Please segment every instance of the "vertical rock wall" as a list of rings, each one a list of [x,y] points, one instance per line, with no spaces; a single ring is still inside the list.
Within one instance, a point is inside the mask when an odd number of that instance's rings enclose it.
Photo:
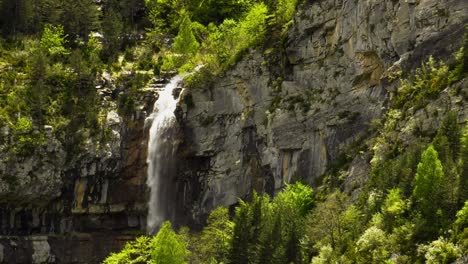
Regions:
[[[178,212],[176,220],[179,224],[200,224],[209,211],[218,206],[231,206],[241,198],[248,198],[253,190],[273,194],[282,188],[284,183],[300,179],[312,185],[329,169],[341,159],[341,154],[369,136],[370,123],[384,113],[387,100],[398,84],[390,78],[398,71],[408,72],[417,67],[431,55],[445,60],[460,48],[468,19],[468,2],[464,0],[313,0],[300,8],[283,46],[261,52],[251,51],[232,69],[212,84],[201,89],[185,90],[177,114],[181,129],[179,133],[178,173],[175,184],[177,200],[170,205]],[[10,157],[0,152],[0,263],[97,263],[112,251],[120,249],[126,241],[144,232],[146,221],[146,167],[147,133],[144,127],[145,112],[150,113],[158,83],[143,91],[137,111],[129,116],[119,115],[112,106],[106,116],[106,123],[112,134],[111,139],[101,146],[93,137],[86,141],[80,152],[72,153],[59,143],[49,126],[46,145],[29,158]],[[414,114],[426,130],[435,129],[438,119],[428,115],[436,110],[441,112],[459,108],[461,120],[468,115],[464,99],[445,93],[436,102]],[[344,181],[350,192],[359,187],[368,175],[368,156],[356,155]],[[120,87],[113,87],[111,78],[107,74],[98,89],[105,102],[115,103]],[[457,84],[457,89],[466,90],[468,85],[464,81]],[[1,129],[2,136],[8,139],[8,131]]]
[[[312,1],[300,10],[291,29],[284,47],[266,50],[263,54],[253,50],[239,63],[213,84],[200,89],[186,90],[185,94],[193,104],[181,106],[179,121],[184,127],[182,138],[186,141],[180,154],[190,161],[199,160],[204,162],[196,162],[180,169],[181,196],[188,197],[191,204],[184,204],[194,218],[205,215],[219,205],[228,206],[235,204],[239,198],[247,198],[255,190],[273,194],[287,182],[299,179],[313,185],[326,171],[339,163],[342,155],[347,149],[358,146],[360,141],[370,136],[370,126],[373,120],[381,118],[390,94],[395,91],[397,83],[390,78],[400,71],[409,72],[417,67],[431,55],[438,59],[447,60],[461,47],[468,17],[468,2],[461,0],[440,1],[436,0],[387,1],[322,0]],[[362,179],[352,181],[364,183],[369,170],[367,157],[356,157],[351,166],[351,175],[359,174]]]

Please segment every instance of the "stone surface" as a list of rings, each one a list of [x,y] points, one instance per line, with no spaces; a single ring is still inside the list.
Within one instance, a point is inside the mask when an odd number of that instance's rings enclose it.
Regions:
[[[431,55],[438,59],[448,60],[461,46],[464,27],[468,20],[468,2],[462,0],[386,1],[323,0],[312,2],[300,10],[289,33],[285,51],[281,54],[281,47],[263,54],[252,50],[235,67],[209,86],[194,90],[185,90],[183,96],[189,96],[193,105],[180,105],[179,121],[183,129],[181,137],[184,141],[181,147],[180,155],[183,159],[180,171],[180,196],[192,204],[177,202],[186,208],[186,216],[199,220],[218,205],[231,206],[240,198],[247,200],[254,190],[273,194],[282,188],[284,183],[300,179],[313,186],[337,162],[345,151],[370,136],[371,123],[383,115],[389,97],[394,91],[399,82],[391,79],[398,71],[408,72],[418,67]],[[369,175],[369,155],[356,157],[344,174],[344,190],[356,194]],[[436,129],[443,112],[438,118],[426,116],[420,111],[414,114],[426,130],[431,131]],[[453,103],[443,103],[438,101],[428,107],[465,109]],[[193,160],[203,160],[203,167],[198,163],[192,164]],[[463,103],[463,98],[452,99]],[[445,95],[438,100],[448,100]],[[464,81],[461,89],[467,89]]]
[[[408,72],[416,68],[431,55],[438,59],[447,59],[460,47],[468,18],[468,2],[464,0],[385,0],[379,1],[320,0],[308,2],[297,14],[284,46],[263,52],[249,51],[239,63],[212,84],[201,89],[184,90],[181,96],[191,98],[192,105],[180,104],[177,113],[179,125],[178,176],[174,192],[179,199],[171,205],[178,210],[177,224],[200,225],[209,212],[218,206],[233,206],[239,198],[248,199],[254,190],[274,194],[288,182],[300,179],[313,186],[339,160],[341,154],[370,135],[371,122],[383,116],[390,95],[394,93],[398,82],[390,80],[399,71]],[[107,111],[103,114],[109,137],[105,142],[89,135],[80,150],[73,153],[66,149],[55,136],[53,127],[44,127],[46,143],[31,156],[25,157],[6,155],[5,145],[0,145],[0,263],[98,263],[112,251],[119,250],[127,241],[144,232],[146,223],[146,174],[147,128],[143,122],[157,97],[157,93],[167,80],[158,80],[141,91],[135,112],[124,114],[117,112],[116,100],[122,91],[110,73],[103,73],[95,87]],[[440,98],[414,113],[413,120],[401,120],[401,137],[408,142],[414,137],[414,128],[434,132],[445,112],[458,109],[460,121],[467,118],[466,96],[450,92],[458,89],[467,94],[467,83],[465,79],[443,92]],[[343,172],[343,189],[355,196],[368,177],[370,156],[360,152]],[[11,139],[11,131],[3,127],[0,131],[3,139]]]

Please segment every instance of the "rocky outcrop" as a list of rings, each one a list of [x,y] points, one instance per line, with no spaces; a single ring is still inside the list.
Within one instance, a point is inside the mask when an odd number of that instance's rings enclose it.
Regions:
[[[438,59],[448,60],[462,45],[462,38],[468,18],[468,2],[460,0],[440,1],[431,0],[411,1],[316,1],[301,8],[288,35],[288,40],[284,48],[269,49],[263,54],[253,50],[239,63],[213,84],[201,89],[185,90],[183,96],[190,98],[190,104],[182,104],[180,108],[179,121],[184,128],[182,137],[185,141],[180,154],[187,159],[180,171],[180,194],[192,203],[184,205],[196,219],[219,205],[228,206],[235,204],[239,198],[247,198],[255,190],[272,194],[279,190],[284,183],[300,179],[312,185],[329,170],[339,165],[341,156],[347,149],[358,146],[363,139],[369,136],[369,130],[372,120],[382,118],[389,97],[399,83],[392,78],[396,72],[409,72],[417,67],[431,55]],[[369,173],[369,156],[358,156],[352,162],[341,180],[349,192],[362,185]],[[462,89],[466,89],[466,83],[462,83]]]
[[[96,87],[102,99],[102,133],[93,135],[86,131],[78,131],[84,139],[79,146],[66,146],[57,137],[61,135],[53,132],[54,127],[45,127],[45,142],[30,155],[16,155],[12,151],[0,153],[0,235],[0,263],[100,263],[110,252],[120,250],[126,242],[145,232],[147,207],[146,172],[146,150],[147,132],[144,127],[145,113],[151,111],[155,98],[155,87],[144,88],[135,100],[139,102],[133,114],[120,113],[116,104],[118,95],[125,87],[115,87],[115,81],[107,74],[103,74],[103,79]],[[5,144],[13,145],[14,138],[5,131],[4,135],[9,138]]]
[[[384,0],[380,1],[318,0],[302,5],[284,42],[264,51],[250,50],[234,68],[201,89],[184,89],[177,113],[179,125],[178,171],[174,191],[178,200],[171,205],[178,211],[177,224],[200,224],[213,207],[235,205],[239,198],[249,198],[253,190],[273,194],[282,188],[284,183],[300,179],[313,186],[328,172],[340,167],[343,153],[359,146],[362,140],[370,136],[371,123],[385,113],[388,99],[399,83],[392,79],[398,71],[409,72],[417,67],[431,55],[446,60],[460,47],[468,18],[468,3],[464,0]],[[128,113],[119,112],[115,101],[124,88],[116,86],[111,75],[103,74],[101,82],[96,87],[102,99],[107,139],[103,141],[82,131],[86,139],[78,151],[70,151],[55,136],[53,127],[45,128],[45,144],[32,155],[24,157],[7,155],[0,145],[0,263],[97,263],[112,251],[120,249],[124,243],[145,231],[147,207],[146,169],[147,133],[144,124],[146,113],[150,113],[160,82],[142,90],[135,111]],[[466,97],[449,92],[455,90],[467,91],[467,84],[465,79],[443,92],[440,98],[414,113],[414,120],[401,120],[402,136],[410,138],[414,128],[434,131],[444,113],[452,109],[459,110],[459,120],[467,119]],[[361,187],[369,173],[369,155],[363,153],[354,155],[339,179],[334,179],[350,194]],[[10,138],[9,131],[1,128],[2,138]]]

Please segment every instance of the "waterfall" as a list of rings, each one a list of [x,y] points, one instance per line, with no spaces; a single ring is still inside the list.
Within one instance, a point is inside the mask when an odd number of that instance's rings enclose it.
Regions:
[[[173,91],[183,79],[183,76],[177,74],[159,93],[159,97],[154,106],[153,112],[146,121],[151,124],[148,147],[148,156],[147,160],[148,166],[147,184],[150,189],[150,196],[148,204],[147,232],[151,234],[157,231],[161,226],[163,221],[170,220],[174,218],[175,211],[171,202],[175,200],[175,185],[174,181],[175,169],[175,156],[174,158],[175,144],[174,136],[175,130],[175,112],[178,99],[174,98]]]

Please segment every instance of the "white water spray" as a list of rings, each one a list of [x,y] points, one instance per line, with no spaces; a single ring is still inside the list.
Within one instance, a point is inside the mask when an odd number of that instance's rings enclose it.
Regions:
[[[147,229],[148,234],[154,233],[161,226],[163,221],[170,220],[174,217],[174,210],[171,206],[171,200],[176,198],[173,190],[174,182],[173,176],[175,172],[175,161],[174,157],[175,145],[174,138],[175,112],[178,101],[173,94],[174,90],[183,79],[183,76],[177,74],[159,93],[159,97],[154,106],[152,114],[148,117],[147,122],[151,122],[149,138],[147,163],[148,167],[147,184],[150,188],[150,196],[148,204]]]

